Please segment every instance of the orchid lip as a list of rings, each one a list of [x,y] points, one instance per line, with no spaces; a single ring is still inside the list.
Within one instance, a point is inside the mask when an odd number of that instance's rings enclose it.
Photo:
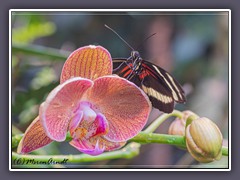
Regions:
[[[90,144],[85,139],[81,140],[77,140],[75,139],[70,142],[71,145],[80,151],[87,154],[95,156],[103,153],[105,149],[105,147],[102,147],[102,149],[99,145],[99,141],[98,139],[95,145],[96,146],[93,146]]]
[[[92,108],[93,106],[91,103],[87,102],[83,101],[85,102],[80,102],[78,106],[74,111],[75,112],[70,123],[69,127],[70,133],[74,140],[75,139],[83,139],[81,138],[89,139],[93,137],[98,136],[105,135],[108,131],[108,123],[104,115],[100,113],[94,112],[96,111]]]

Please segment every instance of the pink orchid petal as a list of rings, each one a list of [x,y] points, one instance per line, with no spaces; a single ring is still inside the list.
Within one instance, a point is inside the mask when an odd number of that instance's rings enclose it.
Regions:
[[[104,148],[100,148],[99,145],[98,140],[97,143],[96,142],[95,146],[90,143],[88,142],[90,141],[85,140],[73,139],[70,143],[71,145],[80,151],[87,154],[95,156],[100,154],[104,152]]]
[[[17,153],[25,154],[42,147],[47,145],[53,141],[47,136],[41,123],[40,124],[39,116],[34,119],[34,120],[27,129],[25,133],[18,146]]]
[[[68,79],[74,77],[80,77],[87,78],[93,80],[99,77],[106,75],[110,75],[112,72],[112,61],[110,53],[104,48],[101,46],[97,46],[89,45],[91,46],[86,46],[78,49],[73,52],[68,58],[65,63],[62,70],[60,81],[62,83]]]
[[[81,111],[76,111],[76,112],[70,122],[69,127],[70,133],[72,137],[74,137],[76,128],[78,127],[83,117],[83,112]]]
[[[105,116],[100,113],[98,114],[97,115],[97,116],[95,120],[91,125],[88,130],[88,134],[87,132],[86,137],[88,139],[94,136],[98,136],[106,134],[108,131],[108,123],[105,117]]]
[[[68,130],[68,128],[70,121],[74,115],[74,111],[77,107],[84,93],[92,86],[93,82],[90,80],[82,78],[76,77],[77,78],[72,78],[66,81],[55,88],[48,96],[44,104],[45,105],[41,105],[40,110],[40,118],[47,134],[52,140],[59,141],[63,141],[66,139],[66,135]]]
[[[108,140],[101,136],[102,137],[94,137],[89,139],[89,142],[92,144],[96,144],[98,140],[98,143],[100,147],[104,147],[105,151],[111,151],[116,150],[122,147],[127,143],[125,142],[113,142]]]
[[[134,84],[130,82],[123,78],[116,76],[106,76],[98,78],[94,82],[94,86],[88,90],[88,94],[87,99],[95,105],[96,111],[103,113],[107,120],[109,124],[109,132],[104,137],[111,141],[119,142],[126,141],[131,138],[138,134],[142,129],[146,123],[151,109],[151,104],[146,94],[139,88]]]

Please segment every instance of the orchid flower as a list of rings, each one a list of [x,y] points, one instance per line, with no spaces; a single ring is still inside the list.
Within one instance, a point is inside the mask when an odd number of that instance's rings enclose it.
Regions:
[[[120,148],[125,145],[126,141],[138,134],[142,130],[146,123],[151,109],[151,104],[148,98],[143,91],[131,82],[115,75],[111,75],[112,71],[112,61],[110,53],[104,48],[100,46],[91,46],[93,45],[80,48],[73,52],[66,61],[63,67],[59,85],[49,93],[44,103],[42,103],[39,109],[39,115],[31,124],[27,129],[18,147],[17,153],[27,153],[44,146],[54,141],[64,142],[69,131],[72,138],[69,144],[82,152],[91,155],[98,155],[106,151],[111,151]]]

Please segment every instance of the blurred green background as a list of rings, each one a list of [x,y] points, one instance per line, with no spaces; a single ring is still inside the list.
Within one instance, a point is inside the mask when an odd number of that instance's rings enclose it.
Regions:
[[[201,116],[208,117],[218,125],[224,136],[224,144],[228,146],[228,95],[229,61],[228,46],[229,42],[228,21],[228,14],[224,12],[129,12],[93,12],[89,13],[77,12],[12,12],[12,104],[12,135],[24,132],[33,119],[38,115],[38,108],[52,89],[59,84],[60,73],[65,60],[72,51],[80,47],[91,44],[100,45],[108,49],[112,57],[129,57],[131,50],[114,34],[103,25],[106,24],[115,30],[134,48],[141,46],[138,50],[143,58],[160,66],[174,75],[182,85],[187,95],[187,103],[183,105],[176,104],[176,109],[183,110],[189,109]],[[104,165],[126,167],[141,165],[148,167],[164,168],[173,167],[211,168],[212,167],[228,167],[228,159],[224,158],[219,161],[205,165],[199,164],[185,151],[168,145],[150,144],[142,146],[140,156],[129,160],[120,159],[86,164],[99,166]],[[75,154],[79,152],[66,143],[54,143],[32,153],[34,154]],[[171,121],[167,121],[158,129],[157,133],[167,133],[169,125]],[[150,116],[149,123],[161,114],[154,108]],[[157,33],[148,40],[143,42],[145,38],[154,33]]]

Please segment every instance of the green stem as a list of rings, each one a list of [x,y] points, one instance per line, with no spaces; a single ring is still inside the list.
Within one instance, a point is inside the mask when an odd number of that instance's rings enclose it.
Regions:
[[[155,143],[166,144],[179,146],[184,148],[186,147],[185,142],[185,140],[183,136],[172,135],[164,134],[148,133],[144,132],[140,132],[140,133],[129,141],[133,142],[137,142],[142,144]]]
[[[181,118],[182,118],[182,112],[175,110],[171,113],[167,114],[163,114],[160,116],[149,125],[144,131],[144,132],[149,133],[154,132],[160,125],[162,123],[170,117],[175,116]]]
[[[70,52],[65,51],[61,51],[57,49],[46,47],[41,46],[37,45],[25,45],[13,44],[12,47],[12,52],[14,53],[18,53],[31,55],[45,57],[49,59],[56,60],[65,61],[70,53]]]

